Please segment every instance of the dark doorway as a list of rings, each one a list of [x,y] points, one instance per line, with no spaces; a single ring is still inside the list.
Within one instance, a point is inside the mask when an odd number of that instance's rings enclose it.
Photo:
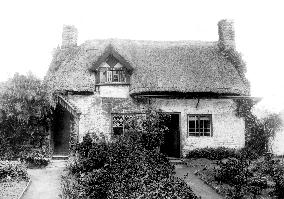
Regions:
[[[172,157],[179,158],[180,156],[180,114],[178,113],[172,113],[171,112],[170,117],[166,123],[166,124],[169,129],[166,133],[165,131],[164,139],[164,143],[161,147],[160,149],[162,153],[166,154],[168,157]]]
[[[70,130],[70,120],[71,116],[70,113],[60,106],[58,106],[55,111],[54,115],[53,132],[52,140],[53,142],[53,154],[56,155],[67,155],[69,154],[69,150]]]

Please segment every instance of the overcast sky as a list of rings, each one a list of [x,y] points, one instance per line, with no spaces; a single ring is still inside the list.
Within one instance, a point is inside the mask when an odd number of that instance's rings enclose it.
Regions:
[[[274,111],[284,107],[284,63],[283,59],[284,55],[284,2],[278,1],[246,1],[212,0],[204,1],[174,0],[170,1],[162,0],[147,0],[139,1],[131,0],[109,1],[104,0],[96,1],[78,1],[64,0],[56,1],[24,0],[14,1],[0,1],[0,55],[0,65],[1,69],[0,76],[0,81],[4,81],[16,72],[24,74],[30,71],[40,78],[43,78],[51,61],[51,51],[60,44],[63,24],[71,24],[77,26],[79,33],[79,44],[90,39],[117,38],[152,40],[218,40],[217,22],[225,18],[234,19],[235,23],[237,50],[241,52],[247,64],[248,71],[246,75],[251,83],[253,96],[265,97],[262,104]]]

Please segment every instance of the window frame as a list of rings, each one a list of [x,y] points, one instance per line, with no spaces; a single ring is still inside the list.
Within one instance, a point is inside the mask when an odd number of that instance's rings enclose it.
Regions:
[[[187,137],[213,137],[213,127],[212,114],[187,114]],[[201,127],[200,129],[200,117],[208,117],[208,118],[210,122],[210,135],[208,135],[210,136],[204,135],[204,132],[201,132],[200,131]],[[190,133],[194,133],[193,132],[189,132],[189,117],[197,117],[198,123],[198,132],[194,132],[196,134],[199,134],[197,135],[190,135]],[[203,136],[202,134],[202,133],[203,133]]]

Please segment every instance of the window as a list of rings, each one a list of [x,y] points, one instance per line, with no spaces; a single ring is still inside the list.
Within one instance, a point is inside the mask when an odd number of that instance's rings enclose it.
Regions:
[[[139,113],[114,113],[116,114],[112,114],[112,129],[113,135],[123,135],[129,127],[129,123],[128,123],[130,119],[133,119],[138,120],[140,118],[145,116],[145,114]]]
[[[210,115],[188,115],[188,136],[212,136],[212,116]]]
[[[106,59],[106,61],[100,67],[100,76],[99,74],[100,79],[100,83],[126,83],[126,72],[123,66],[119,63],[117,59],[111,55]]]

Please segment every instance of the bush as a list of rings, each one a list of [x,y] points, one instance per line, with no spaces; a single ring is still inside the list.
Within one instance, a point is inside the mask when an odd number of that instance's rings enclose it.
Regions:
[[[205,147],[207,148],[201,148],[192,150],[187,153],[186,158],[206,158],[212,160],[221,160],[225,158],[234,157],[238,157],[237,151],[234,149],[222,147],[214,148]]]
[[[21,161],[25,162],[28,166],[29,167],[44,167],[48,165],[50,161],[48,157],[47,159],[45,152],[40,149],[33,149],[33,150],[26,152],[21,153]]]
[[[30,145],[34,148],[41,147],[45,144],[48,134],[48,130],[51,119],[51,115],[52,109],[47,98],[47,90],[40,80],[30,74],[26,76],[17,74],[15,74],[14,77],[3,84],[3,88],[0,92],[0,159],[7,159],[11,160],[19,158],[19,153],[25,149],[24,146]]]
[[[236,158],[229,158],[227,159],[222,159],[224,160],[218,162],[218,166],[219,166],[216,170],[216,174],[215,178],[216,180],[227,184],[234,185],[242,185],[246,184],[248,177],[252,177],[252,173],[248,170],[248,162],[245,160],[240,160]]]
[[[70,175],[64,175],[62,176],[61,177],[61,185],[62,193],[60,196],[60,198],[65,199],[84,199],[83,194],[84,196],[81,186],[82,188],[82,185],[78,183],[77,179],[74,176]]]
[[[119,137],[108,143],[103,140],[93,141],[89,135],[85,137],[83,142],[78,145],[78,156],[73,163],[68,167],[70,172],[75,176],[76,183],[64,183],[63,192],[64,197],[71,198],[75,195],[81,194],[83,198],[137,198],[138,196],[142,198],[156,198],[162,195],[171,197],[176,195],[181,196],[189,196],[186,198],[195,198],[190,188],[182,181],[172,178],[174,168],[169,162],[166,156],[153,149],[147,149],[143,144],[143,134],[129,131],[127,135]],[[82,185],[74,191],[70,191],[76,184]],[[156,194],[157,190],[162,193]]]
[[[14,161],[0,161],[0,182],[10,180],[27,180],[28,178],[27,170],[25,166],[22,164],[18,162]]]

